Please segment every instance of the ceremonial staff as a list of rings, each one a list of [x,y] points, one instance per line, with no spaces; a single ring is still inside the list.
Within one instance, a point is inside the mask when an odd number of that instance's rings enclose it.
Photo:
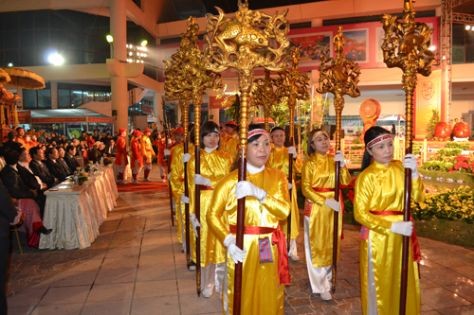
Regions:
[[[336,115],[336,129],[335,136],[336,152],[341,149],[342,112],[344,105],[344,95],[348,95],[355,98],[361,94],[357,86],[359,79],[360,69],[357,63],[347,59],[343,52],[344,44],[344,38],[341,25],[337,33],[334,37],[333,42],[335,58],[330,58],[328,48],[321,57],[320,74],[318,93],[324,93],[331,92],[334,96],[334,103]],[[338,241],[340,236],[339,229],[342,219],[339,215],[339,211],[333,211],[333,239],[332,270],[332,284],[331,289],[334,294],[336,286],[338,247]],[[334,199],[340,203],[340,162],[335,162],[335,180]]]
[[[241,100],[239,129],[240,145],[239,149],[240,153],[238,176],[239,181],[245,181],[246,163],[246,151],[248,128],[248,101],[253,79],[253,70],[258,67],[262,67],[272,71],[281,71],[283,67],[282,59],[285,49],[290,45],[287,36],[289,26],[286,19],[286,13],[273,16],[248,9],[248,1],[239,1],[238,10],[233,18],[226,18],[222,10],[216,7],[218,16],[208,15],[208,28],[206,38],[207,45],[206,54],[207,68],[213,72],[220,73],[230,68],[238,72],[240,95]],[[242,264],[238,262],[235,266],[234,282],[233,314],[240,314],[241,306]],[[236,245],[243,250],[243,233],[245,214],[245,198],[238,199]]]
[[[201,104],[203,95],[207,88],[222,89],[223,87],[220,76],[206,69],[204,62],[203,54],[199,48],[197,35],[199,27],[192,17],[188,19],[188,29],[185,35],[188,39],[188,43],[186,51],[186,61],[183,67],[183,76],[186,81],[183,83],[191,92],[194,108],[194,142],[195,174],[200,175],[200,136],[201,114]],[[201,292],[201,245],[200,228],[196,227],[196,286],[198,297]],[[194,188],[194,205],[195,215],[200,227],[200,196],[201,186],[195,183]]]
[[[189,102],[192,98],[189,88],[184,85],[185,79],[182,70],[186,62],[185,54],[189,44],[189,39],[184,35],[180,43],[180,47],[177,52],[173,54],[169,60],[164,60],[165,68],[165,85],[164,83],[165,94],[168,99],[177,100],[182,111],[184,134],[183,150],[185,156],[189,154],[188,139],[189,113]],[[190,249],[189,220],[189,203],[185,203],[185,247],[187,264],[188,268],[192,265]],[[189,191],[187,177],[187,160],[184,164],[184,194],[187,198],[189,195]]]
[[[298,66],[300,55],[299,49],[295,47],[291,49],[288,62],[289,66],[284,72],[280,74],[278,94],[279,98],[286,97],[288,101],[289,113],[289,141],[291,146],[295,146],[294,135],[294,127],[296,103],[297,99],[305,99],[309,98],[308,87],[309,89],[309,79],[307,75],[298,71]],[[293,186],[293,164],[295,157],[289,152],[289,165],[288,182]],[[291,210],[287,220],[287,248],[290,248],[291,230]],[[292,189],[296,189],[296,187],[292,187],[290,189],[290,205],[292,200]]]
[[[264,78],[259,78],[254,80],[251,91],[252,95],[252,100],[253,106],[263,106],[264,126],[264,130],[270,131],[268,119],[270,117],[272,106],[278,102],[278,98],[276,92],[277,88],[277,81],[271,78],[269,70],[265,70],[265,74]]]
[[[164,97],[162,97],[162,103],[163,119],[162,123],[165,134],[165,146],[166,150],[169,150],[169,138],[170,140],[169,131],[170,133],[169,126],[167,116],[166,114],[165,103]],[[171,184],[169,176],[168,177],[168,183],[169,201],[170,209],[171,221],[171,225],[174,226],[174,215],[173,206],[172,193]],[[171,158],[170,154],[166,155],[164,153],[165,157],[167,166],[167,171],[168,175],[169,175],[171,167]]]
[[[405,134],[405,154],[412,154],[412,149],[413,133],[412,129],[413,111],[413,97],[417,82],[417,72],[428,77],[431,73],[431,65],[434,59],[434,54],[429,49],[432,30],[424,23],[415,22],[415,12],[413,6],[413,0],[404,0],[404,4],[403,17],[399,20],[396,16],[384,15],[382,19],[383,28],[385,32],[384,39],[382,46],[384,61],[389,68],[398,67],[403,70],[402,83],[405,94],[406,131]],[[400,290],[399,313],[403,315],[406,313],[408,266],[410,236],[403,236],[402,251],[401,284]],[[411,176],[411,170],[405,167],[404,189],[405,187],[404,200],[404,213],[403,217],[404,221],[410,221]]]

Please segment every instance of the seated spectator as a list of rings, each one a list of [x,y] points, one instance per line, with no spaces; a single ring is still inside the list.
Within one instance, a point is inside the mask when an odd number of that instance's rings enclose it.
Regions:
[[[1,179],[8,191],[11,197],[17,200],[19,209],[25,214],[24,223],[24,227],[26,231],[28,240],[28,246],[37,248],[39,244],[39,233],[49,234],[53,230],[45,228],[42,222],[40,214],[40,209],[38,205],[35,201],[36,193],[25,184],[18,172],[17,165],[20,153],[14,150],[6,150],[4,154],[7,165],[4,168],[0,173]]]
[[[56,183],[56,179],[51,173],[46,165],[43,161],[45,156],[43,147],[38,146],[30,149],[30,153],[32,160],[30,163],[30,168],[36,176],[40,177],[40,178],[49,188],[53,187]]]
[[[31,161],[31,157],[28,150],[22,149],[19,156],[19,160],[17,166],[18,172],[21,178],[28,188],[36,192],[36,197],[34,198],[40,208],[41,217],[43,217],[46,198],[44,191],[48,188],[46,184],[42,182],[40,178],[34,174],[29,165]]]
[[[15,150],[19,152],[22,146],[21,144],[15,141],[15,132],[11,131],[7,134],[7,141],[3,143],[3,146],[5,150],[11,149],[9,150]]]
[[[90,150],[89,149],[88,156],[88,161],[94,163],[100,163],[100,162],[102,155],[101,149],[103,150],[105,147],[103,143],[99,141],[98,141],[96,142],[95,142]]]
[[[76,155],[77,151],[75,146],[71,144],[66,147],[66,155],[65,153],[64,159],[67,164],[69,168],[70,173],[72,174],[78,169],[76,168],[80,168],[80,165],[76,157]]]
[[[45,153],[47,157],[47,158],[45,162],[50,172],[57,180],[61,182],[65,180],[68,175],[69,175],[67,171],[65,171],[58,161],[59,155],[58,149],[55,147],[49,147]]]
[[[65,153],[66,153],[65,149],[61,146],[62,147],[58,147],[58,152],[59,158],[58,156],[57,162],[63,171],[63,172],[67,174],[67,177],[75,172],[71,172],[68,165],[65,160]]]

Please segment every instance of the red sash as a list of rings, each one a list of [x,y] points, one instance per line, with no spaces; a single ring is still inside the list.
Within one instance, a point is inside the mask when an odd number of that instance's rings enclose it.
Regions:
[[[422,257],[421,254],[421,248],[416,234],[416,230],[414,228],[412,233],[411,237],[411,241],[412,253],[414,261],[419,262],[420,262]],[[374,215],[379,215],[383,216],[392,215],[403,215],[403,211],[391,210],[386,210],[380,211],[370,210],[369,212]],[[362,240],[367,240],[368,238],[369,229],[367,227],[363,226],[362,226],[360,231]],[[414,220],[412,216],[410,216],[410,220],[414,225]]]
[[[289,285],[291,281],[289,270],[287,250],[286,243],[286,239],[284,233],[278,228],[265,227],[253,226],[244,226],[244,234],[255,235],[272,233],[272,244],[277,245],[278,257],[278,269],[280,284]],[[237,230],[235,225],[230,225],[230,232],[235,234]]]

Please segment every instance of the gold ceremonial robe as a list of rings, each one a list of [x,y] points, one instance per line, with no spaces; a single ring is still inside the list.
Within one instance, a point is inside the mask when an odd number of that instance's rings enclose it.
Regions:
[[[152,144],[150,139],[146,134],[142,135],[142,154],[144,159],[144,163],[147,164],[151,164],[154,156],[156,155],[153,149]]]
[[[181,201],[181,197],[184,193],[184,164],[183,160],[184,148],[184,143],[179,143],[171,148],[170,153],[170,158],[171,158],[169,174],[170,174],[169,183],[170,183],[174,201],[175,203],[176,220],[177,232],[177,237],[179,242],[183,242],[182,235],[184,235],[185,218],[184,205]],[[188,150],[191,155],[194,145],[189,145]]]
[[[247,253],[243,263],[241,303],[241,314],[284,314],[284,286],[280,284],[278,270],[278,253],[275,245],[270,246],[272,253],[273,262],[260,263],[259,256],[259,238],[271,237],[271,233],[267,234],[244,234],[244,248]],[[262,204],[254,197],[245,197],[245,226],[278,228],[279,222],[288,216],[289,212],[287,179],[281,171],[269,168],[265,168],[261,173],[253,174],[247,173],[247,180],[266,191],[267,195]],[[237,201],[235,194],[237,179],[237,171],[233,171],[219,182],[214,191],[210,210],[207,215],[208,226],[216,235],[222,243],[230,231],[229,225],[237,225]],[[228,255],[227,260],[227,279],[224,294],[228,296],[229,314],[233,313],[234,262]]]
[[[368,314],[368,297],[369,287],[368,278],[369,258],[371,262],[374,276],[377,310],[377,314],[399,314],[399,307],[402,249],[402,236],[391,232],[392,222],[404,220],[402,215],[379,215],[369,212],[394,211],[402,211],[404,195],[404,169],[401,162],[395,160],[386,165],[374,162],[358,176],[355,187],[354,211],[355,219],[368,229],[368,240],[361,240],[360,253],[360,270],[361,298],[363,314]],[[409,252],[407,300],[406,314],[420,314],[421,310],[420,301],[420,293],[417,263],[413,261],[411,247]],[[420,202],[423,198],[423,188],[422,181],[418,178],[412,182],[412,199]],[[372,255],[369,257],[369,247]]]
[[[229,136],[225,134],[221,133],[220,141],[219,150],[226,152],[231,156],[232,162],[232,163],[238,159],[239,138],[237,134]]]
[[[209,179],[212,183],[210,187],[201,186],[200,197],[200,215],[199,219],[200,223],[201,266],[205,266],[209,264],[217,264],[225,262],[226,254],[226,250],[221,242],[217,240],[215,235],[209,231],[206,217],[209,209],[214,188],[220,179],[231,172],[232,163],[230,155],[223,151],[215,150],[209,153],[201,149],[200,156],[200,175]],[[189,175],[190,201],[190,213],[195,213],[195,185],[194,181],[195,165],[195,158],[188,162]],[[195,260],[195,250],[192,253],[193,260]]]
[[[330,266],[332,263],[332,254],[333,225],[334,211],[325,205],[325,200],[329,198],[334,198],[334,191],[316,191],[319,189],[335,189],[335,164],[333,155],[314,153],[307,159],[303,165],[302,174],[302,193],[306,197],[305,208],[305,215],[307,211],[306,207],[310,207],[311,212],[309,216],[309,234],[312,263],[314,267],[319,267]],[[340,173],[340,184],[345,185],[349,184],[351,177],[346,167],[343,167]],[[339,215],[339,238],[342,233],[342,215]],[[342,209],[343,199],[339,198]],[[340,249],[340,242],[338,242],[338,254]]]
[[[299,210],[297,202],[297,188],[295,184],[295,174],[301,171],[300,161],[299,163],[297,158],[293,163],[293,177],[291,195],[290,211],[291,215],[291,239],[296,239],[299,234],[299,223],[300,221]],[[277,147],[273,146],[271,151],[270,156],[266,164],[267,167],[275,168],[281,170],[288,178],[289,170],[289,160],[288,149],[285,147]],[[281,222],[282,228],[287,238],[287,219]]]

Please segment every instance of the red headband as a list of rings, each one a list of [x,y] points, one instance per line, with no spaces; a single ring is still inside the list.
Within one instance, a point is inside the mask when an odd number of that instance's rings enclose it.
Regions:
[[[249,139],[253,137],[253,136],[260,135],[267,135],[267,137],[269,137],[269,133],[264,129],[260,129],[260,128],[258,129],[254,129],[248,132],[248,136],[247,139]]]
[[[390,134],[382,134],[372,140],[368,142],[367,147],[370,148],[374,146],[376,144],[386,140],[392,140],[393,138],[394,137]]]

